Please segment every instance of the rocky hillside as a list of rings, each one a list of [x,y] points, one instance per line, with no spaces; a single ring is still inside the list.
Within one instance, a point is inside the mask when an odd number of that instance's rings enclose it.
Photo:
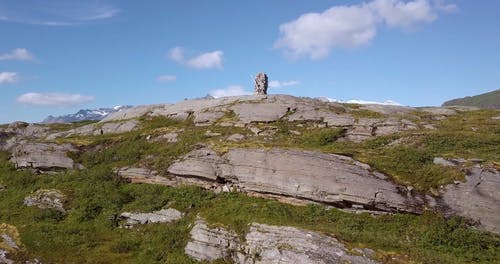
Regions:
[[[494,91],[474,96],[469,96],[462,98],[454,99],[443,103],[443,106],[466,106],[482,108],[491,109],[500,109],[500,90],[496,90]]]
[[[416,108],[398,106],[344,104],[284,95],[258,95],[212,99],[187,100],[178,103],[140,106],[111,114],[99,122],[43,125],[18,122],[0,127],[0,262],[59,263],[491,263],[500,260],[500,111],[456,107]]]

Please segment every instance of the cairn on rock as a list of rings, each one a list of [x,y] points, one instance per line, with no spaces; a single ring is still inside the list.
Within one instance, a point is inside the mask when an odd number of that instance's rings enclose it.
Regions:
[[[264,73],[258,73],[255,78],[255,83],[254,94],[257,95],[267,95],[268,83],[268,76]]]

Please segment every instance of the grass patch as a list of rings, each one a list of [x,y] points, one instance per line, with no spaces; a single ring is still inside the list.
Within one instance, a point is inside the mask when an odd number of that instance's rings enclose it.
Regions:
[[[249,223],[256,222],[277,225],[289,225],[334,235],[350,246],[364,245],[377,251],[382,259],[386,251],[398,254],[408,254],[412,260],[425,263],[490,263],[499,258],[500,238],[495,235],[470,229],[467,221],[459,218],[445,219],[441,216],[429,213],[422,216],[406,215],[391,215],[375,217],[365,214],[359,215],[342,212],[334,209],[330,210],[320,206],[294,206],[280,203],[276,201],[246,196],[242,194],[230,193],[215,194],[196,187],[169,188],[164,186],[128,184],[115,177],[110,164],[102,163],[91,165],[87,170],[67,172],[55,175],[33,175],[26,171],[16,171],[8,161],[7,153],[0,153],[0,183],[8,188],[0,194],[0,223],[6,223],[17,227],[25,250],[13,256],[19,261],[36,257],[50,263],[196,263],[184,254],[184,248],[189,238],[190,225],[198,214],[204,217],[212,224],[225,226],[242,234],[246,232]],[[171,206],[187,214],[181,221],[170,224],[158,224],[138,227],[132,230],[117,228],[116,216],[125,211],[148,212]],[[25,196],[39,189],[59,189],[68,196],[67,215],[60,215],[52,211],[23,206],[22,202]]]

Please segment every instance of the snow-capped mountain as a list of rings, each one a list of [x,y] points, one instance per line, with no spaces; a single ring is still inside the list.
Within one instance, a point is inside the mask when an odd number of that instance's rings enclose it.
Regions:
[[[50,115],[41,122],[46,124],[51,123],[68,123],[81,121],[92,120],[101,120],[111,113],[117,112],[131,107],[133,106],[116,106],[112,108],[85,109],[79,110],[78,113],[59,116],[54,116]]]

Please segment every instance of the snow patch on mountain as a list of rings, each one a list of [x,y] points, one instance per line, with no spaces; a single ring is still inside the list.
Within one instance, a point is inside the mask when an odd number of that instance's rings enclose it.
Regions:
[[[73,122],[86,121],[90,120],[97,121],[101,120],[107,116],[112,113],[121,111],[133,107],[131,106],[126,106],[120,105],[110,108],[86,109],[79,110],[77,113],[58,116],[53,116],[51,115],[44,119],[41,123],[47,124],[52,123],[69,123]]]

